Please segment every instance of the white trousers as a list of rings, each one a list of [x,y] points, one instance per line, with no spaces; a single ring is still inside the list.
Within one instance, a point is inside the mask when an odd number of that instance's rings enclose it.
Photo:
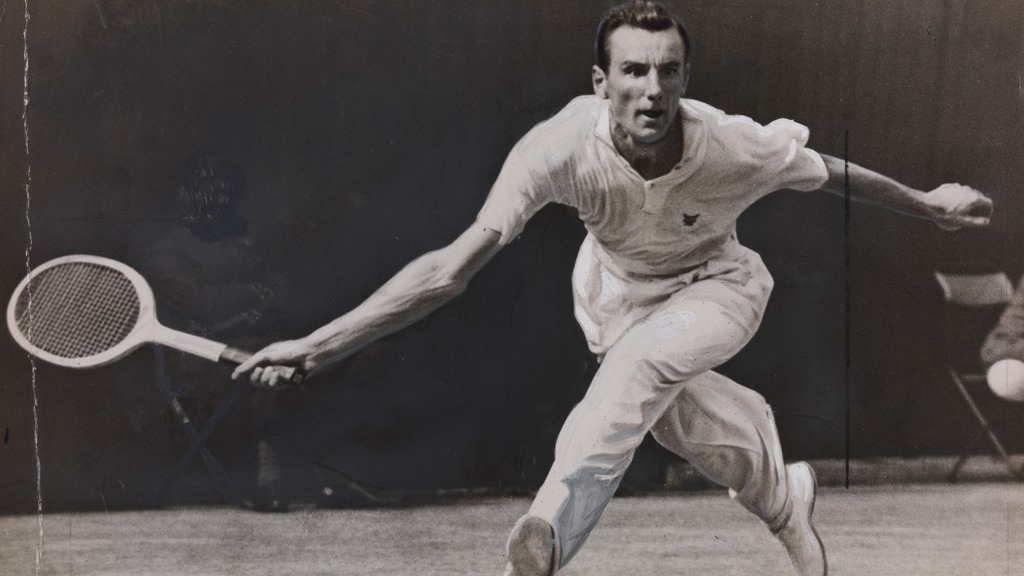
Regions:
[[[583,545],[613,495],[640,442],[649,431],[661,445],[685,459],[714,481],[726,486],[741,504],[768,523],[781,515],[787,506],[785,470],[771,410],[760,395],[711,370],[737,353],[756,332],[773,283],[758,254],[737,245],[727,258],[708,262],[677,277],[638,279],[622,272],[589,237],[581,249],[574,274],[576,313],[593,351],[604,358],[588,392],[567,418],[556,444],[555,461],[528,514],[547,520],[555,529],[561,551],[560,566],[567,564]]]

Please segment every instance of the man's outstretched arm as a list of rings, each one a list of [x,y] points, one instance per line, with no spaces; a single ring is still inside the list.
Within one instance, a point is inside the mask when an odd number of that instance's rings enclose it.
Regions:
[[[944,184],[929,192],[914,189],[869,169],[850,163],[849,170],[851,197],[855,200],[879,206],[902,213],[931,220],[944,229],[949,230],[980,227],[988,224],[992,211],[992,200],[973,188],[956,184]],[[829,176],[822,189],[841,196],[845,194],[845,182],[847,165],[843,160],[822,154]]]
[[[345,357],[368,343],[414,323],[464,291],[473,275],[500,250],[500,234],[475,223],[448,246],[415,259],[357,307],[303,338],[271,344],[237,367],[232,376],[238,378],[251,371],[250,379],[255,383],[273,387],[280,383],[280,376],[273,366],[296,366],[309,373],[330,362]]]

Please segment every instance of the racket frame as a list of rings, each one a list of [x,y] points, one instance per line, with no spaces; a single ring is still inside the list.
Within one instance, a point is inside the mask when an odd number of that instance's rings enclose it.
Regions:
[[[154,294],[148,283],[138,272],[121,262],[98,256],[78,254],[61,257],[51,260],[33,269],[18,285],[9,302],[7,310],[7,323],[11,335],[20,346],[33,355],[51,364],[74,368],[88,368],[104,366],[119,360],[146,344],[160,344],[214,361],[220,361],[228,346],[202,337],[171,329],[160,324],[157,318]],[[111,268],[122,274],[132,283],[138,297],[139,313],[135,324],[125,338],[107,350],[90,356],[71,358],[55,355],[34,345],[18,327],[16,312],[18,301],[30,282],[49,269],[72,263],[85,263]],[[31,293],[28,301],[31,308]]]

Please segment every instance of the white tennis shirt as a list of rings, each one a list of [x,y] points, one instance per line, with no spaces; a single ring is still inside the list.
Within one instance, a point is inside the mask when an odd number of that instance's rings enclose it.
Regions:
[[[728,115],[706,104],[691,99],[681,99],[680,120],[683,124],[684,148],[681,160],[669,173],[649,181],[640,176],[616,150],[612,142],[607,101],[593,95],[576,98],[552,118],[537,125],[512,149],[477,219],[480,224],[501,234],[501,243],[507,244],[520,233],[527,220],[549,201],[574,207],[592,237],[624,272],[645,276],[668,276],[728,253],[731,245],[738,244],[735,232],[736,220],[746,207],[778,188],[808,191],[819,189],[829,177],[821,156],[806,146],[810,130],[792,120],[780,119],[763,126],[744,116]]]

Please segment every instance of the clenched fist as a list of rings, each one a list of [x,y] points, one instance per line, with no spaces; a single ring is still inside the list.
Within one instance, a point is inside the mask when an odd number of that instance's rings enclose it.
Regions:
[[[934,222],[945,230],[952,231],[964,228],[975,228],[988,225],[993,209],[993,203],[991,199],[975,189],[958,184],[944,184],[926,194],[926,201],[930,209],[929,214]]]

